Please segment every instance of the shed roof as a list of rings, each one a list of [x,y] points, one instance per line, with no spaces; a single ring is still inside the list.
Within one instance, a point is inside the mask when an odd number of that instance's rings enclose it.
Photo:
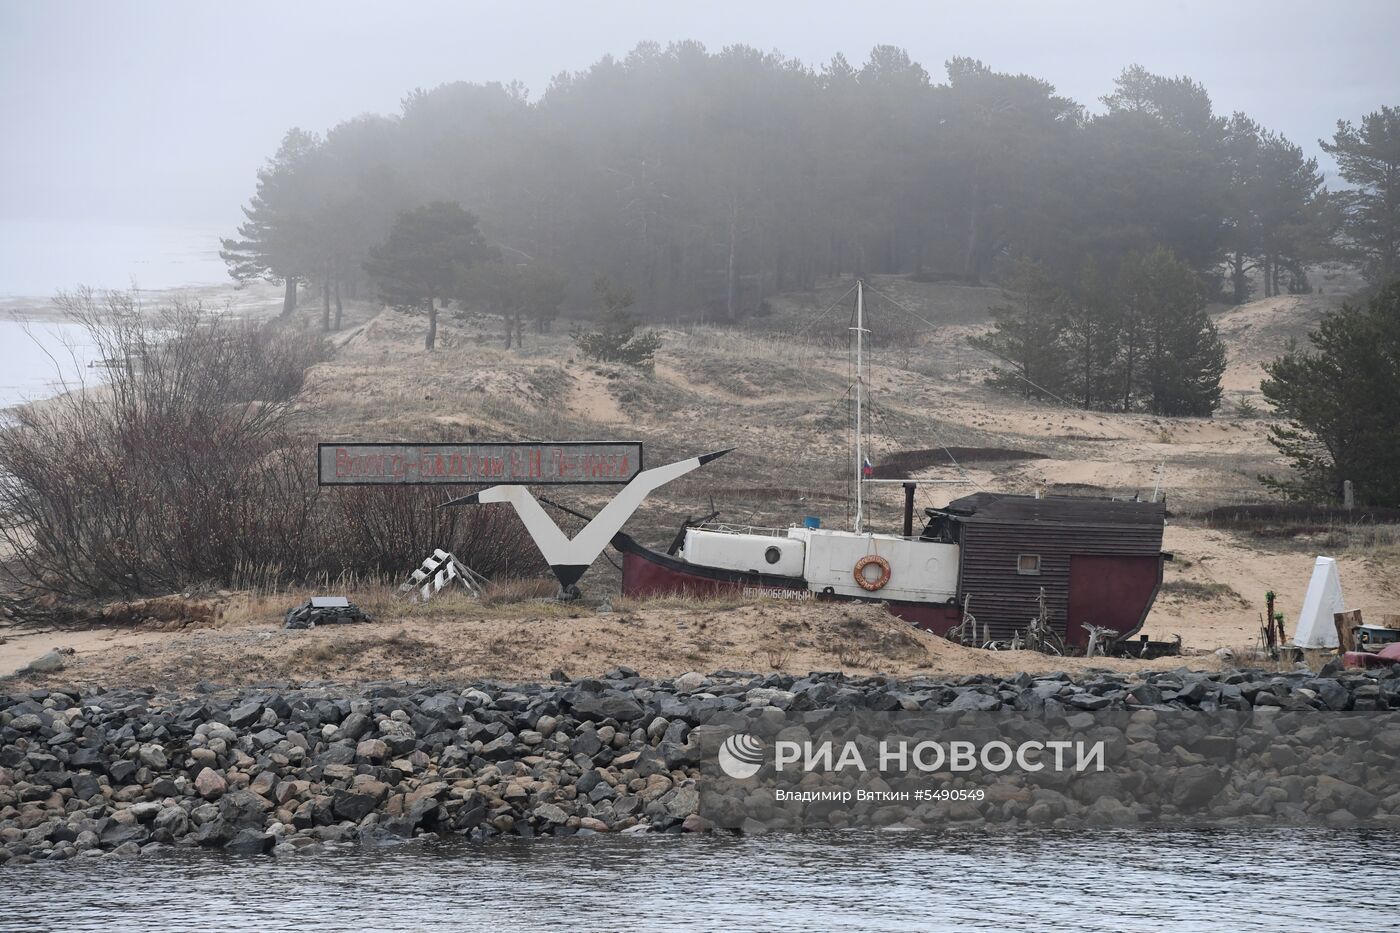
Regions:
[[[927,509],[929,515],[949,514],[966,523],[998,522],[1007,523],[1034,523],[1058,525],[1140,525],[1161,527],[1165,519],[1165,502],[1157,503],[1096,497],[1001,495],[984,491],[954,500],[942,509]]]

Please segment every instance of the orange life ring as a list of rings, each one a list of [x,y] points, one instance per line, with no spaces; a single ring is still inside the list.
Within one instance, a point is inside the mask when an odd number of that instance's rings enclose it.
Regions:
[[[891,578],[891,570],[889,562],[881,556],[871,554],[860,558],[855,565],[853,572],[853,576],[860,587],[868,591],[876,591],[886,586]],[[876,580],[869,580],[864,573],[865,568],[873,564],[879,566],[881,573]]]

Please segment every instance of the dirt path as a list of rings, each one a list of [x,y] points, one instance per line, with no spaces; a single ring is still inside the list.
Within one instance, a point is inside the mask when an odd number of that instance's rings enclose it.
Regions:
[[[604,424],[625,421],[626,417],[612,391],[609,379],[591,370],[575,369],[570,372],[575,387],[568,397],[568,409],[581,420]]]
[[[0,634],[0,678],[10,674],[54,648],[73,648],[77,656],[87,657],[119,658],[160,645],[171,637],[167,633],[126,628],[97,628],[88,630],[48,631],[35,634]]]

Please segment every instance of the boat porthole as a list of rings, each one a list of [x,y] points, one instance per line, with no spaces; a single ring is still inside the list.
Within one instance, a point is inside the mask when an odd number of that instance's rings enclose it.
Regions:
[[[769,565],[778,563],[782,555],[780,549],[775,546],[769,546],[765,551],[765,560]]]

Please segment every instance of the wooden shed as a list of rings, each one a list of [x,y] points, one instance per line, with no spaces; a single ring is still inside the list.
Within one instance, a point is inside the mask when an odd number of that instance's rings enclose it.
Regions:
[[[1161,586],[1163,562],[1171,556],[1161,552],[1166,504],[1104,498],[1011,496],[982,492],[955,500],[943,509],[926,509],[929,521],[923,536],[956,540],[961,546],[958,600],[971,596],[971,612],[995,639],[1008,639],[1039,614],[1039,595],[1043,587],[1052,624],[1069,645],[1086,645],[1085,623],[1109,627],[1125,638],[1139,632]]]

